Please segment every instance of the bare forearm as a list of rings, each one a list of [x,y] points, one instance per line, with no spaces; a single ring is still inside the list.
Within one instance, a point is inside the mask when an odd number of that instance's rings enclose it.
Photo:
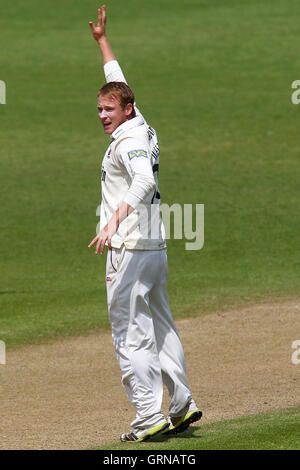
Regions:
[[[116,59],[115,55],[114,55],[109,42],[106,36],[103,36],[97,41],[99,45],[100,50],[102,55],[103,65],[104,65],[108,62]]]
[[[116,225],[119,226],[119,225],[133,210],[133,208],[127,203],[123,201],[120,205],[116,212],[114,217],[116,218]]]

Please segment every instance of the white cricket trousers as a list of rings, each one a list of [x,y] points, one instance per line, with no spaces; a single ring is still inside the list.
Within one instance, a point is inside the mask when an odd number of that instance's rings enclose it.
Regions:
[[[196,406],[192,399],[187,380],[183,348],[169,308],[166,284],[167,278],[167,255],[166,250],[126,250],[124,246],[119,249],[108,250],[106,270],[106,277],[108,309],[113,341],[122,376],[122,382],[129,398],[136,409],[136,419],[131,423],[132,431],[138,434],[142,431],[156,425],[165,420],[162,410],[163,382],[166,384],[170,397],[169,413],[171,417],[180,416]]]

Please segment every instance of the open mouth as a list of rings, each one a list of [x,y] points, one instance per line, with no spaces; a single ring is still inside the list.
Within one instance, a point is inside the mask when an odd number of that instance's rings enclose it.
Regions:
[[[111,123],[103,123],[103,125],[104,129],[108,129],[111,125]]]

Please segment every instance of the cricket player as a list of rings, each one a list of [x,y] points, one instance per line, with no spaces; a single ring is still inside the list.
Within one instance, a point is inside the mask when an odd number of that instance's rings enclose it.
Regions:
[[[96,245],[96,254],[103,253],[107,244],[106,279],[108,310],[115,350],[121,371],[123,385],[130,400],[136,409],[136,416],[131,425],[131,431],[120,436],[121,441],[144,441],[160,433],[173,434],[184,431],[191,423],[200,419],[202,415],[191,395],[186,375],[184,352],[169,307],[166,285],[167,277],[167,261],[166,244],[163,224],[159,215],[160,193],[158,187],[159,148],[156,133],[147,123],[135,105],[135,98],[112,51],[106,35],[106,9],[103,5],[98,11],[98,23],[89,22],[92,33],[100,48],[107,83],[98,91],[98,114],[105,133],[110,136],[110,143],[102,162],[101,184],[102,196],[99,234],[90,242],[89,247]],[[165,418],[162,412],[163,382],[167,387],[170,396],[169,417]]]

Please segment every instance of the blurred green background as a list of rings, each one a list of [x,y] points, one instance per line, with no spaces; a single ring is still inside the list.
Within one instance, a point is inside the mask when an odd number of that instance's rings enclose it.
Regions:
[[[300,254],[299,187],[300,142],[299,137],[300,107],[291,103],[292,81],[300,79],[299,32],[300,3],[295,0],[252,1],[190,0],[170,0],[146,2],[113,0],[107,4],[108,19],[107,30],[113,49],[136,96],[138,106],[148,121],[158,131],[161,152],[160,189],[163,203],[205,204],[205,244],[201,251],[185,251],[185,240],[168,240],[169,300],[175,317],[197,315],[257,301],[299,295]],[[96,19],[98,4],[91,0],[16,1],[0,5],[0,77],[7,85],[7,105],[0,105],[1,168],[0,247],[1,270],[0,291],[0,338],[12,347],[60,336],[86,333],[108,327],[104,273],[105,260],[86,247],[94,236],[97,222],[96,209],[100,202],[100,165],[109,139],[103,133],[97,117],[96,94],[104,79],[98,47],[91,34],[88,22]]]

